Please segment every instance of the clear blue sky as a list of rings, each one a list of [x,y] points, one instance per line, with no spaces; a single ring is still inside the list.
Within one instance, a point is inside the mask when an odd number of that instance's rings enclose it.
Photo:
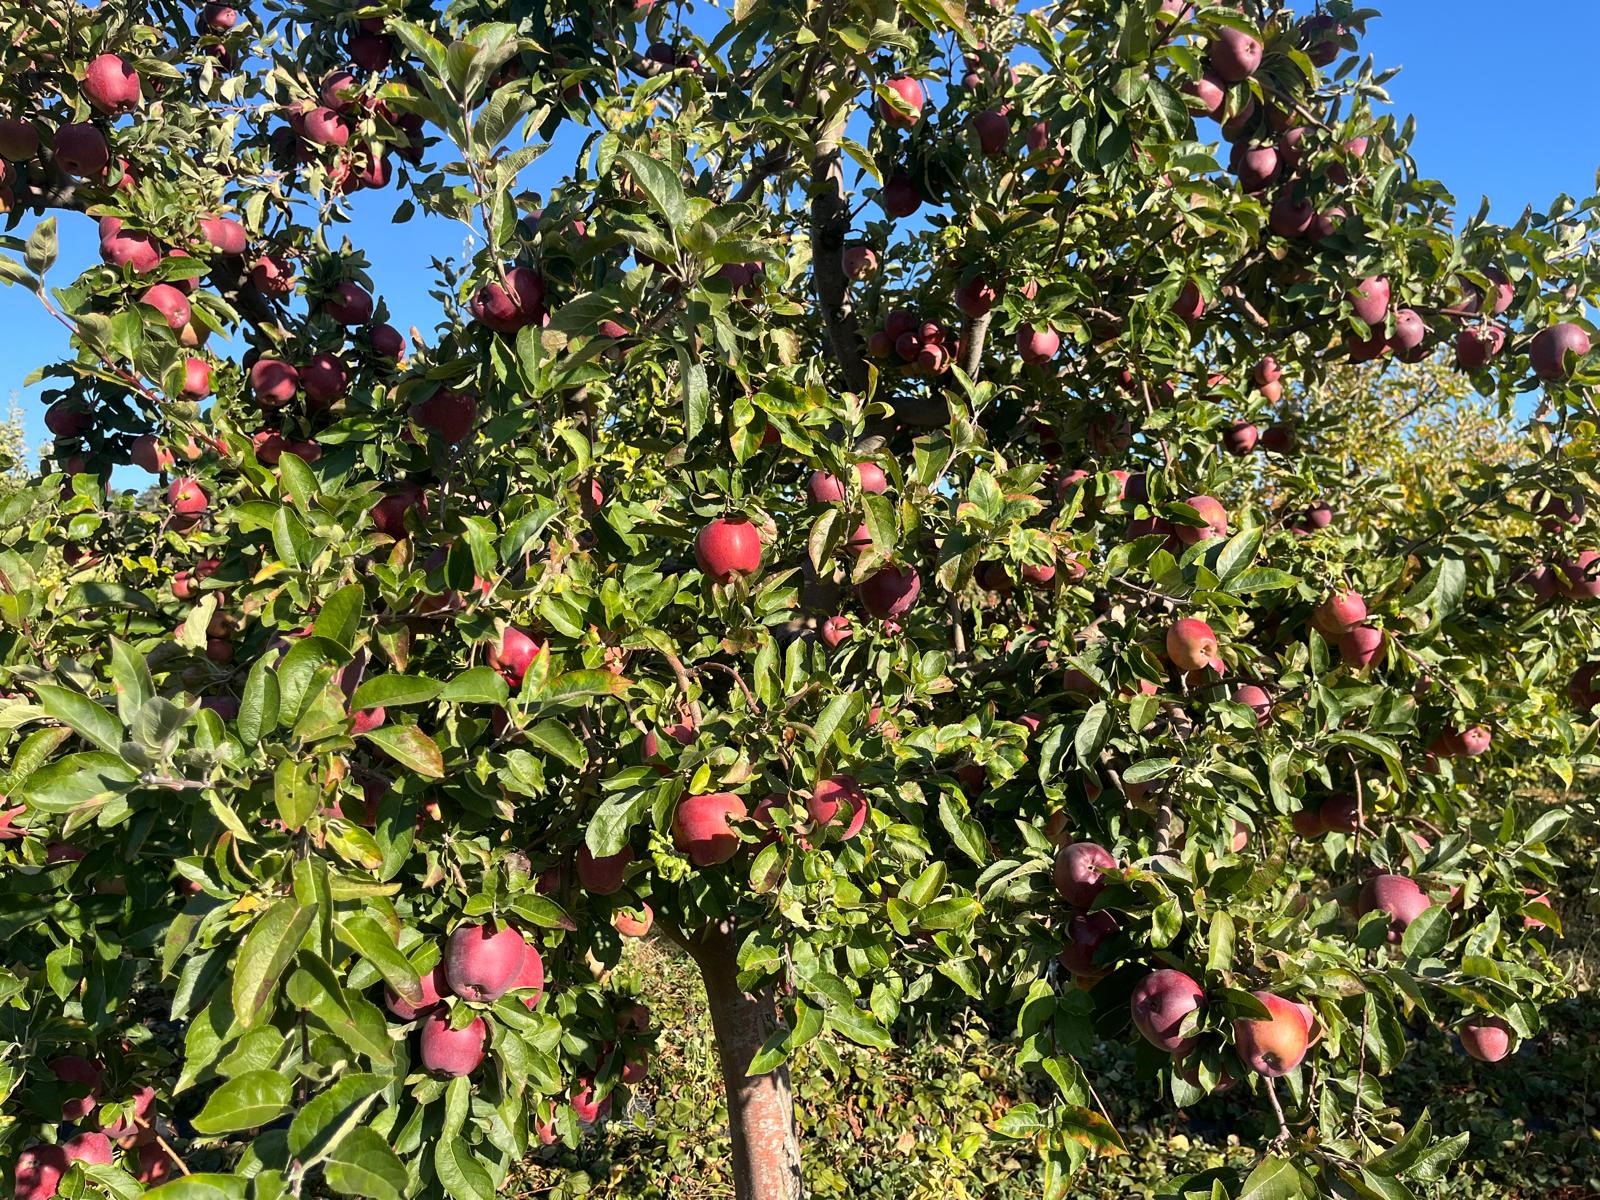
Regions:
[[[1593,0],[1536,0],[1515,11],[1500,0],[1459,0],[1446,6],[1434,0],[1377,0],[1389,11],[1371,27],[1363,48],[1380,64],[1404,68],[1389,86],[1397,111],[1415,113],[1419,127],[1414,151],[1423,172],[1446,183],[1466,211],[1475,210],[1481,195],[1493,197],[1497,219],[1513,221],[1525,205],[1542,206],[1559,193],[1589,195],[1600,163],[1600,141],[1593,136],[1594,53],[1600,42],[1600,4]],[[375,280],[403,329],[414,322],[426,332],[434,322],[433,302],[426,296],[430,258],[462,254],[464,228],[419,220],[401,227],[388,224],[399,197],[392,191],[359,196],[349,237],[373,259]],[[23,387],[29,373],[48,358],[65,352],[65,331],[44,314],[36,299],[14,288],[0,288],[0,402],[21,395],[30,449],[46,438],[35,388]],[[61,218],[62,261],[51,275],[61,284],[96,258],[93,224],[85,217],[65,213]],[[558,169],[559,149],[543,160]],[[24,236],[34,223],[29,217],[17,231]]]

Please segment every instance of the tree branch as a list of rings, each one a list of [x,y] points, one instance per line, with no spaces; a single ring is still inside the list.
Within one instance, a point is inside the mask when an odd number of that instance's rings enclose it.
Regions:
[[[850,212],[843,180],[843,164],[839,144],[844,132],[844,112],[827,113],[832,100],[831,91],[823,97],[826,129],[816,141],[812,164],[811,234],[813,283],[833,356],[850,390],[863,395],[868,389],[869,375],[857,319],[849,298],[849,282],[840,259],[850,227]]]

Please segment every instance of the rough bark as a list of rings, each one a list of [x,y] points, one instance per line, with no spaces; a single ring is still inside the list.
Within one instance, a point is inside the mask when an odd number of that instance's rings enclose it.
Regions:
[[[729,928],[707,931],[687,944],[701,971],[706,990],[727,1095],[736,1200],[798,1200],[803,1194],[798,1136],[795,1124],[789,1074],[786,1065],[759,1077],[748,1075],[749,1065],[777,1025],[776,1006],[770,990],[747,994],[737,986],[737,940]]]

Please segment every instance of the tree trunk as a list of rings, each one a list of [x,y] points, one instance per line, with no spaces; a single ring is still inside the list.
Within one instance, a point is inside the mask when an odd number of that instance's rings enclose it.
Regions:
[[[787,1065],[763,1075],[750,1076],[747,1069],[769,1035],[777,1028],[776,1006],[770,989],[747,995],[737,985],[737,942],[730,929],[718,928],[695,938],[688,946],[703,976],[727,1095],[735,1187],[737,1200],[798,1200],[803,1195],[798,1137]]]

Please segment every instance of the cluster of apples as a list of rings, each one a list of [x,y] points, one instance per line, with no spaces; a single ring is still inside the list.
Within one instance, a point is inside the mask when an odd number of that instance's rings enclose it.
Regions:
[[[502,923],[498,927],[488,924],[464,924],[452,932],[441,952],[439,965],[421,977],[419,995],[413,1000],[386,989],[385,1006],[401,1022],[421,1021],[418,1031],[418,1055],[425,1070],[447,1077],[470,1075],[485,1059],[490,1027],[481,1015],[463,1021],[445,1004],[451,996],[475,1003],[490,1004],[512,991],[525,993],[521,998],[528,1009],[536,1008],[544,992],[545,974],[542,954],[514,926]]]
[[[899,308],[888,313],[881,328],[871,332],[867,339],[867,354],[878,362],[891,363],[898,360],[906,371],[933,379],[943,375],[960,355],[960,343],[954,333],[938,321],[922,319],[910,309]]]
[[[76,1054],[63,1054],[45,1064],[52,1077],[72,1093],[60,1105],[61,1120],[74,1126],[75,1132],[59,1143],[34,1143],[20,1151],[12,1171],[15,1200],[48,1200],[56,1194],[62,1179],[73,1164],[110,1165],[119,1147],[127,1153],[126,1168],[142,1183],[153,1186],[170,1176],[176,1165],[161,1143],[157,1127],[155,1090],[147,1086],[136,1089],[123,1101],[102,1105],[109,1077],[104,1063]]]
[[[385,33],[383,18],[365,18],[350,37],[349,50],[354,70],[342,67],[325,75],[317,87],[316,94],[283,109],[286,124],[271,135],[274,155],[285,168],[320,162],[326,166],[331,187],[340,194],[386,187],[392,176],[390,150],[412,165],[421,164],[424,147],[424,122],[418,114],[396,112],[377,95],[376,84],[393,59],[393,44]]]

